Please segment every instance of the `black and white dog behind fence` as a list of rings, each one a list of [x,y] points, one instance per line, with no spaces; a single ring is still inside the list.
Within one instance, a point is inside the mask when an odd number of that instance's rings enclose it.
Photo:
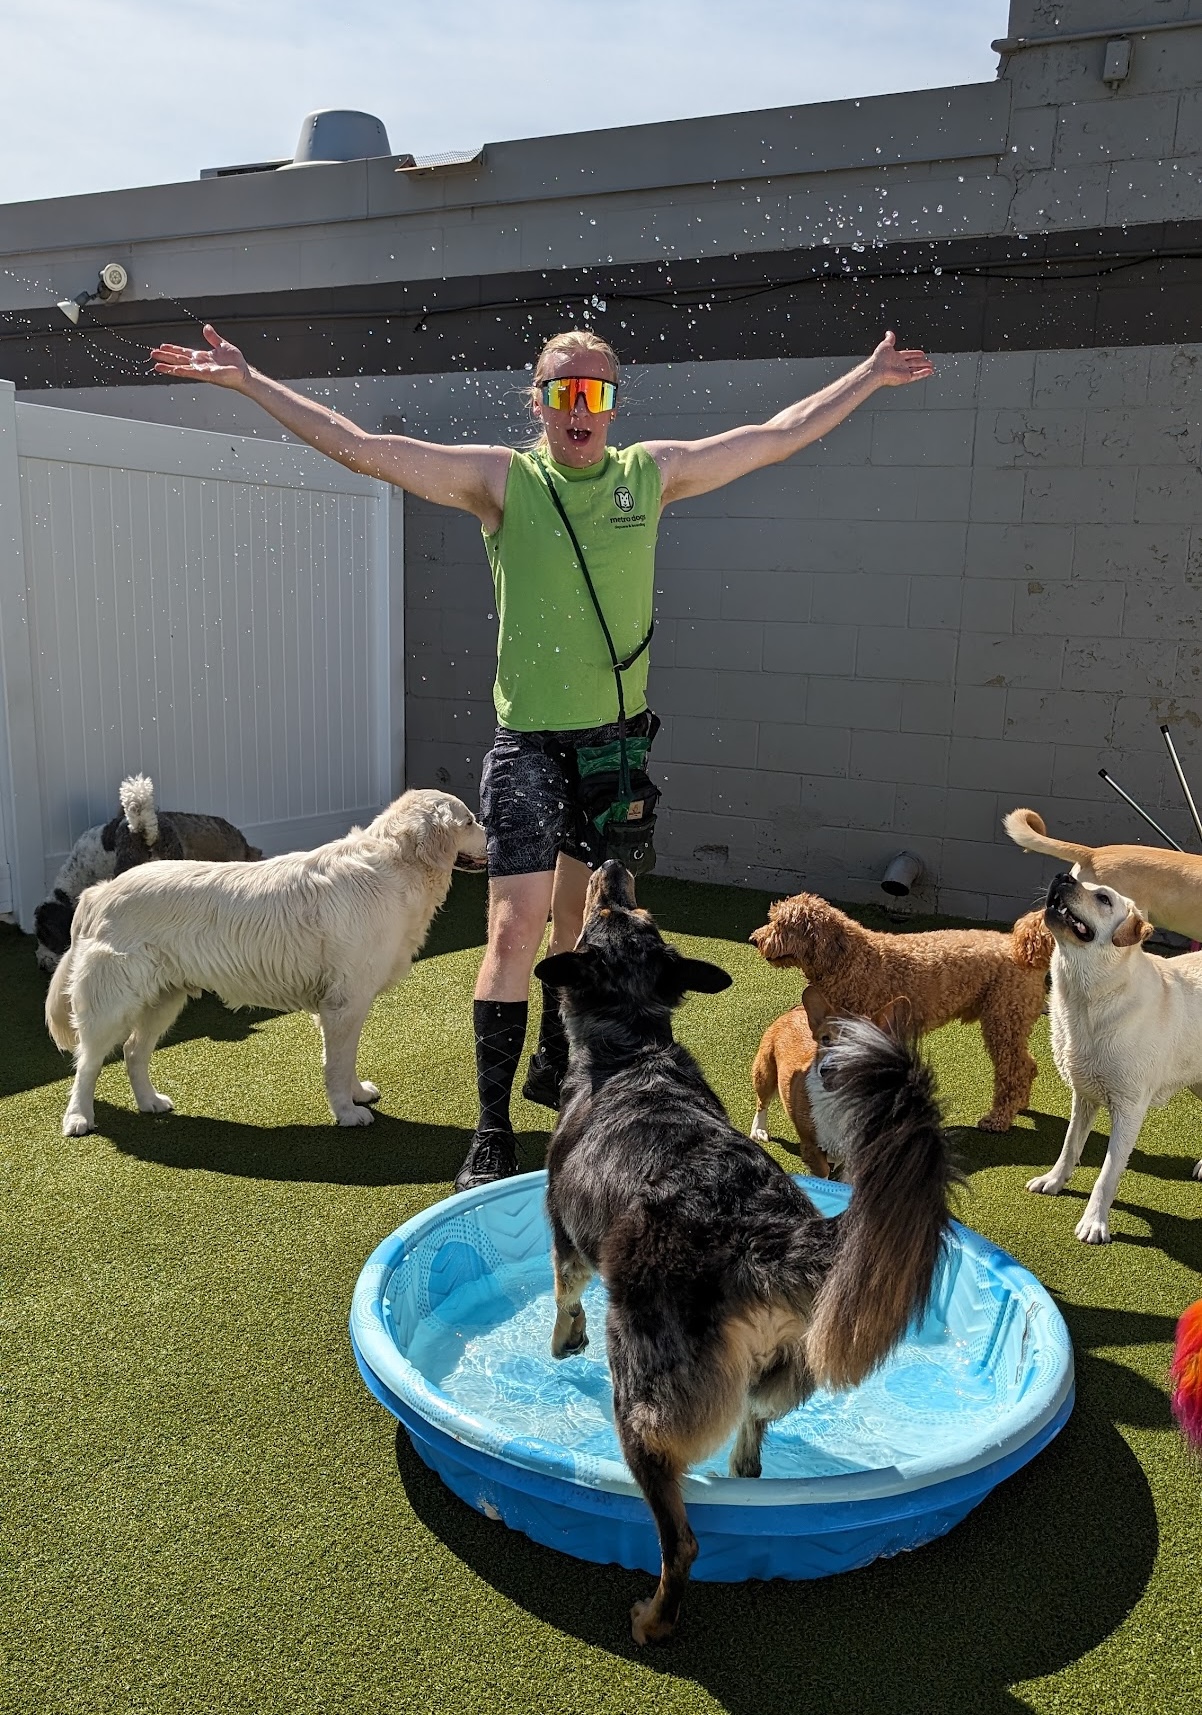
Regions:
[[[88,829],[78,838],[56,877],[50,896],[34,910],[37,964],[48,974],[53,972],[69,945],[75,908],[84,889],[146,862],[173,859],[190,859],[215,862],[260,860],[263,851],[249,844],[239,829],[222,817],[198,813],[156,810],[153,781],[143,773],[125,777],[119,791],[121,814]]]

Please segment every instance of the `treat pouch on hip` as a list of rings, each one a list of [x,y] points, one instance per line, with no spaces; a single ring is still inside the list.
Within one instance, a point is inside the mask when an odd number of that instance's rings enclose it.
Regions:
[[[659,720],[653,715],[649,734],[625,737],[626,780],[623,776],[622,739],[599,746],[578,747],[575,752],[578,775],[577,799],[589,823],[602,835],[604,857],[618,859],[634,876],[649,872],[655,864],[654,837],[657,804],[661,794],[646,772],[646,765]]]

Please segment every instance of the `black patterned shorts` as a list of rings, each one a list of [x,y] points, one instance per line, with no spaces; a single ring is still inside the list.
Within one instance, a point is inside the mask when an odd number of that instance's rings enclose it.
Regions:
[[[488,876],[501,878],[552,871],[560,852],[593,868],[604,858],[604,841],[576,800],[575,746],[600,746],[618,737],[616,722],[591,729],[532,733],[497,727],[493,747],[484,760],[480,791],[481,819],[487,832]],[[627,733],[637,737],[648,733],[652,717],[647,710],[627,721]]]

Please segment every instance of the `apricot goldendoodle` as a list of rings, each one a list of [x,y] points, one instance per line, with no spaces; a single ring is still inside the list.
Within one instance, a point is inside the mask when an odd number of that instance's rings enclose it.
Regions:
[[[771,905],[768,922],[749,938],[774,967],[799,966],[835,1009],[873,1017],[899,995],[908,997],[919,1035],[952,1021],[979,1022],[995,1073],[993,1107],[978,1123],[981,1130],[1006,1131],[1029,1099],[1037,1064],[1028,1047],[1031,1028],[1044,1006],[1053,942],[1039,911],[1021,917],[1010,932],[956,929],[909,933],[886,933],[870,931],[817,895],[801,893]]]

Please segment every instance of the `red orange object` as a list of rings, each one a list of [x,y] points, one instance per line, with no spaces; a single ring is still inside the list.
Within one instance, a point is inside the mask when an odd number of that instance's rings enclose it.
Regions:
[[[1172,1380],[1172,1406],[1184,1435],[1193,1446],[1202,1449],[1202,1298],[1188,1308],[1178,1320],[1171,1374]]]

